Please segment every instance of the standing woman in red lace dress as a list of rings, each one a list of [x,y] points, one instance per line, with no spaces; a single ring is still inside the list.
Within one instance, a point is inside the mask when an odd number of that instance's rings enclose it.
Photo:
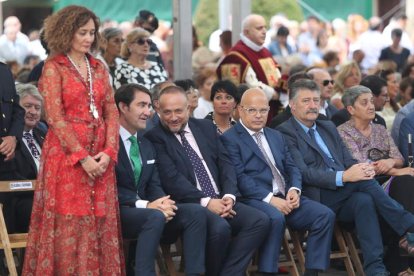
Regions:
[[[45,37],[52,54],[46,61],[38,87],[44,98],[47,121],[49,128],[42,150],[41,165],[34,200],[28,243],[23,271],[23,275],[125,275],[124,267],[114,166],[117,159],[118,143],[118,115],[104,65],[93,57],[89,53],[97,48],[99,20],[89,9],[78,6],[69,6],[50,16],[44,22]]]

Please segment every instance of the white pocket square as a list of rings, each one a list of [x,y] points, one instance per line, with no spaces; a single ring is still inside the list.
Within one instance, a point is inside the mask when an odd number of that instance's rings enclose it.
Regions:
[[[153,160],[147,160],[147,164],[154,164],[155,163],[155,159],[151,159]]]

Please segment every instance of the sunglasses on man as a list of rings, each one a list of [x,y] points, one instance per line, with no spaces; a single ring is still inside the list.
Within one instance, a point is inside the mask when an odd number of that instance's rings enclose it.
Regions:
[[[323,86],[328,86],[330,82],[333,86],[334,84],[334,80],[323,80],[322,82]]]

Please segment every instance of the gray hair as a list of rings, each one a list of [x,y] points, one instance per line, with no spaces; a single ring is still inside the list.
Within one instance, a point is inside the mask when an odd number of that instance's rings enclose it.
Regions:
[[[16,87],[17,94],[19,95],[20,99],[22,99],[26,97],[27,96],[31,96],[40,101],[43,106],[43,98],[39,92],[36,86],[32,84],[17,84]]]
[[[320,89],[318,85],[315,81],[307,79],[299,79],[292,83],[292,84],[289,91],[289,100],[293,100],[296,99],[297,95],[298,95],[300,90],[310,90],[319,94],[320,94]]]
[[[122,35],[122,30],[118,28],[113,27],[109,27],[102,30],[101,34],[104,39],[108,41],[110,39],[118,35]]]
[[[345,107],[351,106],[355,106],[354,105],[357,99],[360,95],[370,93],[372,94],[372,92],[368,87],[360,85],[355,85],[357,86],[353,86],[347,89],[345,89],[344,94],[342,97],[342,103],[343,103]]]

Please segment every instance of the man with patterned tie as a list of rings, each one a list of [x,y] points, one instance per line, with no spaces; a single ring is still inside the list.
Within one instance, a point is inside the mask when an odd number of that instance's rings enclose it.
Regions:
[[[207,223],[206,275],[244,275],[253,254],[267,234],[269,227],[269,220],[264,213],[239,202],[235,197],[239,196],[235,171],[226,151],[219,139],[215,125],[209,120],[204,120],[189,118],[189,107],[185,91],[179,87],[167,87],[162,90],[159,99],[159,106],[160,124],[148,132],[145,136],[153,142],[160,162],[159,167],[161,180],[164,188],[176,202],[192,202],[204,207]]]
[[[206,218],[203,208],[197,204],[187,203],[175,203],[162,189],[157,167],[158,161],[151,143],[138,133],[145,128],[150,114],[151,102],[151,95],[148,89],[138,84],[126,84],[118,89],[115,94],[115,100],[120,113],[120,146],[116,171],[123,237],[137,240],[135,259],[135,275],[155,275],[154,262],[160,240],[171,243],[175,241],[179,235],[182,235],[186,275],[199,275],[204,272],[206,229]]]
[[[22,179],[31,180],[36,179],[39,170],[41,150],[46,133],[43,129],[39,127],[43,103],[43,99],[36,87],[31,84],[18,84],[16,87],[17,93],[20,98],[19,103],[21,107],[25,110],[24,121],[24,128],[22,137],[17,138],[18,143],[20,146],[16,148],[15,157],[13,160],[14,168],[14,179],[24,180]],[[16,232],[27,232],[29,224],[33,201],[33,192],[27,192],[23,193],[17,193],[13,195],[14,200],[13,207],[14,208],[13,217],[18,218],[15,222]]]
[[[308,231],[307,245],[306,268],[304,275],[317,275],[318,271],[325,270],[329,267],[329,256],[335,215],[330,209],[301,195],[302,183],[300,171],[294,163],[288,150],[287,145],[279,132],[265,126],[269,106],[264,92],[258,88],[253,88],[246,91],[243,95],[239,107],[240,121],[232,128],[220,137],[236,169],[238,181],[238,186],[246,204],[262,211],[268,215],[271,221],[271,229],[266,239],[259,250],[259,262],[258,267],[259,275],[276,275],[281,243],[284,236],[286,224],[296,230],[304,230]]]

